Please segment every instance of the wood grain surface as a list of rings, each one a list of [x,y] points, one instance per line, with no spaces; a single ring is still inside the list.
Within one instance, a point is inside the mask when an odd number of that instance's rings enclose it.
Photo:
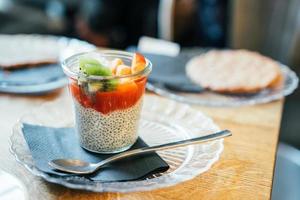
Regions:
[[[15,161],[13,156],[9,152],[9,145],[8,140],[11,133],[11,128],[16,121],[20,116],[44,102],[52,100],[56,98],[68,98],[68,93],[66,88],[51,95],[39,97],[30,97],[0,94],[0,168],[13,174],[20,178],[26,186],[31,199],[56,199],[73,200],[86,199],[99,200],[105,199],[110,200],[117,199],[135,200],[139,199],[146,200],[189,199],[187,200],[210,199],[269,199],[270,197],[277,142],[282,110],[283,100],[261,105],[233,108],[217,108],[193,106],[193,108],[202,111],[212,118],[222,128],[230,129],[233,133],[232,137],[225,140],[225,147],[220,159],[210,170],[191,180],[171,187],[152,191],[122,194],[118,193],[94,193],[69,189],[56,185],[45,182],[39,178],[33,176]]]

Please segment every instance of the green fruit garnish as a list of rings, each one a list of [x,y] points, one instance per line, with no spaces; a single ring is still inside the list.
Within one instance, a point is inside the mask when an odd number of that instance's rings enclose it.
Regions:
[[[116,89],[118,82],[118,80],[114,79],[110,79],[112,80],[107,80],[105,85],[104,83],[104,90],[107,91],[112,91]]]
[[[99,65],[89,64],[85,64],[82,68],[82,72],[83,72],[88,75],[92,75],[105,76],[111,76],[112,74],[110,70],[110,69],[107,68],[103,66]]]
[[[112,74],[111,70],[108,68],[102,65],[98,60],[89,58],[80,58],[79,63],[80,71],[87,75],[91,75],[106,76],[111,76]]]
[[[118,83],[118,80],[113,79],[111,80],[104,80],[100,82],[92,82],[88,83],[88,91],[91,92],[95,92],[99,91],[106,92],[115,90]]]
[[[96,83],[88,83],[88,91],[91,92],[95,92],[103,90],[103,84],[99,82],[94,82]]]
[[[89,75],[102,76],[112,76],[112,73],[110,69],[102,65],[98,60],[90,58],[80,58],[79,63],[80,71],[85,74],[89,76]],[[89,82],[87,83],[87,87],[88,91],[93,93],[99,91],[112,91],[116,89],[118,82],[118,80],[112,79],[110,80],[101,80],[93,82]]]

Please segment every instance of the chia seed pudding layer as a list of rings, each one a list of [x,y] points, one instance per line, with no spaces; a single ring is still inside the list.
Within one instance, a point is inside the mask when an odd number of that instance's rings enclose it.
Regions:
[[[75,107],[75,117],[77,132],[78,132],[81,146],[87,150],[99,153],[115,153],[123,151],[128,149],[134,144],[138,137],[137,131],[139,122],[141,107],[142,109],[142,98],[134,105],[126,109],[118,110],[112,112],[107,114],[103,114],[91,108],[86,108],[84,107],[74,99]]]

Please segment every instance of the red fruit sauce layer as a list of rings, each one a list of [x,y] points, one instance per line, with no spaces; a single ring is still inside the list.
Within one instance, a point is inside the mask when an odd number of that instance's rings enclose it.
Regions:
[[[73,96],[83,107],[88,108],[92,108],[99,112],[103,114],[107,114],[114,111],[119,110],[126,109],[131,107],[135,105],[139,100],[145,91],[146,77],[144,77],[137,80],[118,84],[116,90],[108,92],[97,92],[93,96],[86,95],[83,89],[79,87],[75,81],[69,84],[70,90]]]

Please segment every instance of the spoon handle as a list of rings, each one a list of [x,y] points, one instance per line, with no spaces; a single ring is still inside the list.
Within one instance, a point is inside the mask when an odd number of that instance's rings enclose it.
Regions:
[[[164,150],[176,148],[185,146],[190,145],[206,142],[227,137],[232,135],[230,131],[228,130],[223,130],[218,132],[204,136],[194,138],[190,139],[182,140],[175,142],[168,143],[154,146],[146,147],[144,147],[128,151],[118,154],[102,161],[96,164],[93,165],[97,168],[98,168],[108,163],[127,157],[140,154],[156,151],[160,150]]]

